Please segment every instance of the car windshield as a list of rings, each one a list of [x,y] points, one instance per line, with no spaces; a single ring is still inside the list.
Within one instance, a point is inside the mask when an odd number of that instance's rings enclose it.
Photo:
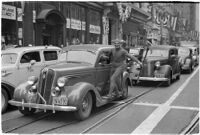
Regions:
[[[71,50],[67,52],[67,61],[70,62],[80,62],[89,63],[93,65],[94,65],[96,60],[96,53],[88,50],[89,51],[85,50]]]
[[[154,49],[149,49],[149,50],[146,57],[168,57],[168,50]],[[145,57],[146,53],[146,49],[143,54]]]
[[[135,55],[139,55],[139,53],[140,49],[138,48],[134,48],[136,49],[130,49],[129,52],[130,54]]]
[[[2,65],[13,64],[15,64],[17,59],[17,54],[15,53],[12,53],[8,54],[2,54]]]
[[[179,48],[178,50],[178,54],[181,56],[188,56],[190,52],[189,49],[183,48]]]

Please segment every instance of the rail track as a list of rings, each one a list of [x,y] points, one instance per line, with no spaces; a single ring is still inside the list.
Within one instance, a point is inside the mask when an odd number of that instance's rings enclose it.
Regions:
[[[123,101],[115,101],[110,103],[116,103],[110,107],[99,111],[100,112],[92,113],[90,117],[94,117],[100,114],[101,113],[114,109],[117,109],[114,112],[101,119],[95,123],[91,126],[87,128],[83,131],[81,133],[83,134],[88,133],[88,132],[102,124],[108,120],[116,116],[116,114],[117,114],[127,106],[132,103],[136,100],[144,95],[145,95],[156,89],[158,87],[162,85],[163,84],[162,82],[160,83],[154,87],[135,96],[130,98]],[[54,114],[52,113],[46,112],[48,113],[43,114],[39,116],[35,119],[26,123],[22,124],[19,125],[5,131],[2,132],[6,133],[15,133],[14,131],[21,128],[32,124],[36,122],[44,119]],[[69,125],[74,124],[80,122],[76,120],[73,120],[64,124],[62,124],[53,128],[41,131],[40,131],[36,134],[43,134],[52,131],[56,129],[62,128]],[[16,120],[19,119],[21,118],[16,118]],[[2,122],[6,122],[6,119],[5,121]]]

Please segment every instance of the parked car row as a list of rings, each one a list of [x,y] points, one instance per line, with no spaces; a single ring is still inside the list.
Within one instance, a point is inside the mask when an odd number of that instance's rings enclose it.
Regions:
[[[2,62],[1,71],[1,94],[2,94],[1,98],[2,112],[6,112],[5,111],[8,105],[8,100],[12,99],[14,90],[18,85],[24,82],[28,79],[28,77],[33,75],[38,76],[40,72],[40,70],[49,65],[50,65],[54,64],[58,62],[58,54],[61,50],[61,48],[52,46],[39,46],[35,47],[28,47],[12,48],[5,50],[2,51],[1,58]]]
[[[71,46],[61,49],[56,47],[26,47],[18,49],[8,50],[2,53],[2,101],[3,99],[2,112],[6,109],[8,100],[11,105],[17,106],[20,112],[25,115],[34,113],[36,109],[57,111],[73,111],[77,119],[83,120],[90,116],[91,110],[95,107],[99,107],[108,103],[118,98],[123,99],[128,98],[128,85],[132,83],[136,84],[139,81],[162,81],[166,86],[170,86],[170,85],[174,79],[180,79],[181,70],[193,67],[194,61],[192,57],[191,49],[179,48],[171,46],[152,46],[147,49],[140,47],[130,49],[129,53],[135,56],[144,63],[142,67],[133,62],[131,66],[121,75],[121,83],[122,93],[119,97],[115,97],[111,99],[105,99],[104,96],[108,94],[111,65],[111,53],[114,46],[110,45],[102,45],[87,44]],[[107,60],[102,56],[108,56]],[[184,56],[179,56],[182,52]]]

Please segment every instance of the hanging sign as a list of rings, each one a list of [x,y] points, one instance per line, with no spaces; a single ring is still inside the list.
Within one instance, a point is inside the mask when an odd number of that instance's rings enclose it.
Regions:
[[[6,5],[2,4],[2,18],[7,19],[16,20],[16,7],[8,5]]]
[[[22,9],[21,8],[17,8],[17,21],[22,21],[22,15],[23,17]]]
[[[66,18],[66,28],[70,28],[71,22],[69,18]]]
[[[90,33],[99,34],[101,33],[100,26],[90,25]]]
[[[81,30],[86,30],[86,22],[82,21],[81,24]]]

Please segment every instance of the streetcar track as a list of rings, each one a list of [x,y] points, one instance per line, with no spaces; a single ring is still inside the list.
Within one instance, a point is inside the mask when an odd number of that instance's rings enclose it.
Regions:
[[[137,99],[142,96],[154,90],[158,87],[164,83],[162,82],[157,85],[157,86],[152,88],[147,91],[144,92],[140,94],[135,97],[131,98],[123,103],[121,104],[125,104],[119,108],[119,109],[105,117],[100,120],[91,126],[80,133],[81,134],[85,134],[92,130],[93,129],[97,127],[98,127],[98,126],[103,124],[103,122],[105,122],[109,120],[115,116],[122,110],[127,106],[132,103]]]
[[[103,122],[110,119],[110,117],[111,119],[113,115],[114,116],[124,108],[128,105],[130,104],[140,97],[154,90],[158,87],[164,83],[162,82],[157,85],[157,86],[150,89],[149,90],[137,95],[137,96],[134,97],[129,99],[122,102],[122,101],[115,105],[104,110],[96,113],[90,116],[90,118],[91,118],[101,113],[111,110],[115,108],[119,107],[118,109],[112,113],[103,118],[85,130],[80,133],[81,134],[82,134],[86,133],[94,128]],[[54,128],[50,129],[37,133],[38,134],[43,134],[53,130],[61,128],[71,124],[74,124],[80,121],[72,121],[72,122],[61,125]],[[120,107],[118,106],[122,105],[124,106]],[[115,102],[117,103],[117,101],[114,101],[115,104]]]
[[[5,133],[9,133],[20,128],[31,124],[40,120],[44,119],[44,118],[52,115],[54,114],[48,113],[43,115],[42,115],[38,118],[32,121],[25,124],[23,124],[19,126],[13,128],[6,131],[3,132]]]
[[[154,90],[158,87],[162,85],[164,83],[162,82],[160,83],[156,86],[135,96],[124,101],[118,101],[120,102],[116,101],[110,102],[111,103],[118,103],[114,105],[113,106],[96,113],[91,115],[90,117],[92,118],[93,117],[97,115],[113,109],[118,107],[118,109],[112,113],[103,118],[88,128],[81,132],[81,134],[87,133],[88,132],[99,125],[107,120],[109,120],[109,119],[114,117],[117,113],[124,109],[124,108],[133,102],[140,97]],[[49,113],[44,115],[43,115],[35,120],[32,121],[25,124],[23,124],[17,127],[15,127],[9,130],[3,132],[6,133],[11,133],[13,131],[21,128],[36,122],[45,118],[48,116],[54,115],[52,114],[54,113]],[[74,124],[80,121],[74,120],[53,128],[42,131],[36,134],[42,134],[46,133],[50,131],[64,127],[68,125]],[[120,105],[124,105],[122,106]],[[119,106],[120,106],[122,107],[120,107]]]

